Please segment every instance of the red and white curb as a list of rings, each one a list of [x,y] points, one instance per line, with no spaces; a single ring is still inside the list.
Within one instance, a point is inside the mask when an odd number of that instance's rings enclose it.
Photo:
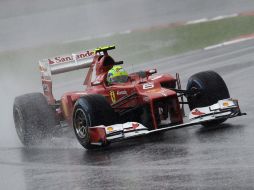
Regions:
[[[241,36],[235,39],[221,43],[215,45],[209,46],[203,49],[205,50],[209,50],[214,49],[216,48],[225,46],[234,44],[250,40],[253,40],[254,38],[254,34],[250,34],[250,35]]]

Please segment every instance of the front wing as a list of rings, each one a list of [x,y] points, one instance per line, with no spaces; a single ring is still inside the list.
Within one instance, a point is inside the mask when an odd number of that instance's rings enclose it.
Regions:
[[[214,104],[210,106],[200,108],[196,108],[190,112],[189,117],[189,122],[177,125],[168,124],[160,125],[159,129],[150,130],[146,127],[140,123],[134,122],[129,122],[121,124],[117,124],[109,126],[100,126],[90,127],[89,129],[91,144],[98,145],[102,145],[111,142],[119,141],[136,137],[141,136],[147,135],[153,133],[164,131],[191,126],[221,119],[227,119],[239,116],[246,115],[246,113],[242,113],[239,108],[238,101],[233,99],[224,99],[226,100],[221,100]]]

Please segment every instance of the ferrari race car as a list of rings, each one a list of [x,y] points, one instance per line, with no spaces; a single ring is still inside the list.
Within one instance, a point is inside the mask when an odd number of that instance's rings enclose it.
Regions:
[[[14,102],[13,111],[14,120],[17,133],[22,143],[26,146],[32,145],[41,142],[41,140],[50,136],[62,128],[68,126],[72,127],[78,140],[83,147],[87,149],[92,149],[106,146],[113,142],[119,141],[135,137],[200,124],[206,127],[219,124],[231,118],[246,114],[240,111],[238,100],[230,98],[229,92],[223,79],[215,71],[207,71],[198,73],[191,76],[188,81],[186,90],[182,89],[178,73],[175,77],[169,74],[165,74],[153,75],[157,73],[156,69],[136,72],[129,74],[127,83],[109,84],[106,79],[108,72],[113,66],[123,64],[123,61],[115,61],[108,53],[109,50],[115,49],[114,45],[91,50],[83,51],[78,53],[50,58],[39,61],[43,90],[44,93],[33,93],[22,95],[16,98]],[[52,90],[52,75],[63,73],[84,68],[89,68],[84,82],[85,88],[80,91],[71,92],[67,92],[63,94],[60,100],[55,100]],[[183,121],[185,115],[184,110],[184,104],[188,104],[190,110],[188,123]]]

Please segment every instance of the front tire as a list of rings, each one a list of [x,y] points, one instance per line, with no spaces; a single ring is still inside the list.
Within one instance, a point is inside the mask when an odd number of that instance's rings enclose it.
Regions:
[[[114,124],[118,122],[118,118],[117,114],[110,105],[107,101],[105,97],[101,95],[87,95],[83,97],[82,97],[75,103],[73,115],[73,126],[75,134],[79,142],[84,148],[89,149],[93,149],[98,148],[98,146],[91,143],[89,131],[89,127],[104,125],[106,126]],[[106,144],[103,145],[106,146]]]
[[[200,72],[191,76],[188,81],[187,88],[187,90],[198,90],[199,92],[193,95],[188,96],[187,98],[189,105],[190,110],[192,110],[195,108],[209,106],[216,103],[220,100],[229,98],[230,97],[228,89],[224,81],[221,76],[217,73],[213,71],[203,71],[205,72]],[[206,122],[201,125],[205,126],[212,126],[217,125],[227,120],[225,119],[220,119],[218,120]]]

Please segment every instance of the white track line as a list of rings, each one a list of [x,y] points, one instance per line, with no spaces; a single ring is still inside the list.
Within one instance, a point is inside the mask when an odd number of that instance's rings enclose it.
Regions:
[[[230,45],[238,43],[245,41],[252,40],[254,39],[254,35],[250,37],[245,37],[241,38],[228,41],[221,43],[206,47],[206,48],[203,49],[205,50],[209,50],[224,46]]]
[[[212,21],[221,20],[227,18],[231,18],[239,16],[239,14],[235,13],[236,14],[224,15],[215,17],[209,20]]]
[[[203,19],[199,19],[186,22],[185,26],[186,25],[188,25],[202,23],[207,22],[210,20],[207,18],[201,18]]]
[[[231,18],[239,16],[239,15],[238,13],[234,13],[234,14],[225,15],[221,15],[211,18],[205,18],[189,21],[184,24],[186,25],[195,24],[214,21],[225,19],[227,18]]]

